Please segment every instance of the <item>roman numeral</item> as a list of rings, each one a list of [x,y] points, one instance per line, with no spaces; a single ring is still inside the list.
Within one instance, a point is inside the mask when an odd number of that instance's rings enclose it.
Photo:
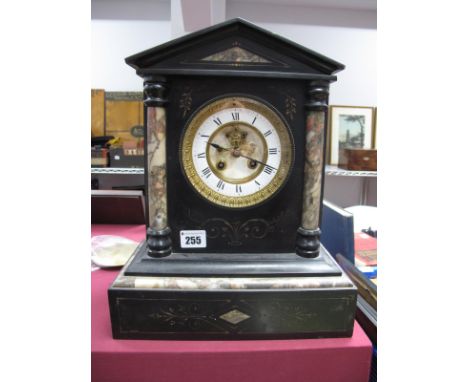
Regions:
[[[269,148],[269,154],[274,155],[276,155],[278,153],[278,149],[276,148]]]
[[[263,171],[268,174],[271,175],[272,171],[273,173],[273,168],[267,165],[265,166]]]
[[[222,123],[222,122],[219,117],[213,120],[213,122],[215,122],[219,127]]]
[[[197,158],[200,158],[201,159],[206,157],[206,153],[204,152],[197,154]]]
[[[242,193],[242,189],[240,185],[236,184],[236,192],[238,193]]]
[[[255,183],[256,184],[259,186],[260,186],[260,184],[257,180],[254,181]]]
[[[232,114],[231,112],[233,120],[238,120],[240,119],[239,112],[233,112]]]
[[[209,177],[211,174],[211,169],[208,167],[206,168],[203,170],[202,169],[202,173],[206,178],[210,178]]]
[[[220,189],[224,190],[225,184],[223,180],[219,180],[219,182],[217,184],[217,188]]]
[[[211,136],[202,134],[200,136],[205,138],[209,138]]]
[[[263,134],[265,138],[266,137],[267,137],[273,133],[271,132],[273,131],[269,130]]]
[[[257,118],[257,116],[256,116],[251,123],[253,125],[255,122]]]

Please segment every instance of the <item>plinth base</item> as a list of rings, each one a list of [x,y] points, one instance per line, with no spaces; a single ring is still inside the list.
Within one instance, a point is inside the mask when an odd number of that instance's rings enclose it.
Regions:
[[[124,272],[125,276],[146,276],[215,277],[253,277],[284,277],[289,276],[293,277],[302,276],[341,276],[342,270],[327,252],[321,249],[319,255],[314,258],[305,258],[293,253],[173,253],[169,256],[160,258],[149,257],[147,244],[143,242],[135,251],[133,259],[129,263]]]
[[[204,267],[200,263],[194,276],[141,275],[128,275],[126,271],[138,258],[138,253],[143,249],[141,245],[108,290],[113,337],[123,339],[245,339],[347,337],[352,336],[356,303],[357,289],[322,246],[320,253],[321,260],[311,259],[304,265],[307,271],[296,270],[296,277],[289,267],[284,276],[276,267],[275,276],[261,277],[244,274],[210,276],[202,277]],[[330,264],[337,272],[324,272],[323,263]],[[314,273],[314,260],[318,271]]]

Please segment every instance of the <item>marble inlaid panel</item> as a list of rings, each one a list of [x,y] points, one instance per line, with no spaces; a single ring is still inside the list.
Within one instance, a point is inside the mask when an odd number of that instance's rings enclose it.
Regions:
[[[165,109],[161,107],[147,107],[147,135],[148,185],[149,223],[150,227],[160,230],[167,227],[167,199],[166,166],[166,118]]]
[[[243,63],[241,62],[250,63],[270,63],[270,61],[251,52],[242,48],[238,47],[233,47],[223,51],[213,54],[202,59],[202,61],[227,62],[232,62]]]
[[[232,278],[226,277],[146,277],[120,275],[114,283],[114,287],[127,288],[158,289],[193,290],[238,290],[253,289],[257,290],[278,289],[320,289],[337,287],[346,288],[351,288],[354,286],[346,276],[324,277],[272,277],[268,278],[254,277],[239,278],[235,277]]]
[[[303,204],[302,223],[302,227],[306,229],[313,230],[317,229],[319,224],[321,188],[323,161],[324,140],[325,112],[321,111],[312,111],[308,113],[306,124],[306,141],[305,158],[304,181]]]

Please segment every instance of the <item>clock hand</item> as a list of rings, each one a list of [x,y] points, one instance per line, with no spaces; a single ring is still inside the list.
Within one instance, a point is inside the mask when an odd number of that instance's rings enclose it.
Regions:
[[[221,147],[220,145],[213,143],[207,142],[208,144],[217,149],[222,150],[233,152],[235,149],[236,151],[236,155],[252,161],[257,162],[267,167],[269,167],[275,170],[277,170],[276,168],[261,161],[248,156],[244,155],[237,150],[236,149],[228,148]]]
[[[241,153],[239,153],[239,157],[240,156],[249,160],[257,162],[267,167],[271,168],[275,170],[277,170],[276,168],[261,161],[250,157],[248,156],[246,156]]]
[[[208,142],[206,142],[210,145],[215,148],[219,150],[229,151],[233,150],[231,149],[225,148],[218,145],[218,144]]]

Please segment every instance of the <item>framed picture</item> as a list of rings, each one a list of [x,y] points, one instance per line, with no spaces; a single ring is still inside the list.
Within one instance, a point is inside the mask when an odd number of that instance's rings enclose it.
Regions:
[[[377,114],[377,107],[375,107],[374,110],[374,123],[373,130],[374,128],[373,139],[373,148],[376,149],[377,149]]]
[[[329,137],[328,142],[329,164],[337,165],[339,161],[339,151],[345,148],[353,148],[372,149],[374,142],[374,107],[348,106],[330,106],[329,119]]]

